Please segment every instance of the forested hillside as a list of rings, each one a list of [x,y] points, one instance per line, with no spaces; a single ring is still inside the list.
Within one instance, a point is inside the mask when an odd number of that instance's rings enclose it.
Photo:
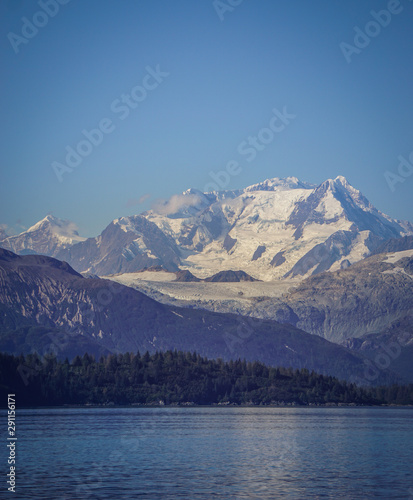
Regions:
[[[97,361],[90,355],[78,356],[71,362],[57,360],[55,356],[46,356],[42,358],[32,354],[20,357],[0,353],[0,384],[3,397],[8,393],[16,394],[19,406],[106,404],[289,404],[381,404],[386,403],[413,404],[413,385],[366,389],[306,370],[268,367],[258,362],[210,360],[194,353],[169,352],[152,354],[123,354],[103,356]]]

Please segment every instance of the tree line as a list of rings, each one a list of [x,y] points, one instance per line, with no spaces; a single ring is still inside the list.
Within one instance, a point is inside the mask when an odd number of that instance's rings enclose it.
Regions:
[[[3,396],[9,393],[16,394],[20,406],[91,405],[120,404],[196,404],[200,405],[219,404],[251,404],[258,405],[281,404],[349,404],[366,405],[389,404],[413,404],[413,385],[364,388],[303,369],[279,368],[269,367],[259,362],[210,360],[195,353],[168,351],[152,354],[129,353],[103,356],[98,360],[88,354],[77,356],[70,362],[67,358],[63,361],[52,355],[41,357],[35,354],[17,356],[0,353],[0,386]],[[8,398],[2,397],[3,402]]]

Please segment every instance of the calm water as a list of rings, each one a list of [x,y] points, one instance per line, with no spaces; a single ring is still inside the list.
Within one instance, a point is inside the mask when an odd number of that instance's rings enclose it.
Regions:
[[[346,408],[111,408],[91,409],[55,409],[19,410],[17,416],[17,494],[9,493],[6,488],[7,459],[6,454],[6,423],[4,410],[2,416],[4,431],[0,457],[3,473],[0,498],[63,500],[76,499],[258,499],[333,499],[396,498],[413,500],[413,409]]]

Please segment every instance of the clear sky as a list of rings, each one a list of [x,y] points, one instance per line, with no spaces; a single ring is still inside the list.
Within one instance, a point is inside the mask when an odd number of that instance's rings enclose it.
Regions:
[[[30,226],[49,213],[76,222],[83,236],[96,236],[115,217],[139,213],[155,202],[192,187],[202,189],[213,180],[210,173],[225,170],[229,162],[232,169],[228,180],[221,176],[227,189],[241,188],[268,178],[292,176],[315,184],[342,174],[378,208],[396,218],[413,220],[413,168],[406,167],[390,189],[383,172],[397,173],[400,154],[408,159],[413,150],[413,3],[409,0],[374,1],[338,0],[86,0],[39,1],[25,0],[1,0],[0,5],[1,111],[0,186],[0,222],[17,231]],[[103,131],[91,136],[96,145],[87,142],[84,134],[100,126]],[[71,166],[66,162],[67,147],[83,151],[70,157]],[[274,109],[289,116],[284,123],[274,113]],[[356,26],[371,36],[359,35],[355,46]],[[378,22],[372,15],[384,9]],[[60,181],[53,167],[59,163]]]

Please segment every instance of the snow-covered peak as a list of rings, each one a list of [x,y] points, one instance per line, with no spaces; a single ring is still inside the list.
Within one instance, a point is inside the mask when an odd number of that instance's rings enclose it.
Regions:
[[[52,256],[56,256],[61,250],[72,246],[87,239],[79,236],[76,225],[70,221],[60,219],[51,215],[49,215],[32,226],[27,230],[17,235],[10,236],[2,241],[2,247],[17,253],[37,253]]]
[[[336,198],[341,204],[351,202],[363,211],[379,213],[361,192],[350,184],[344,176],[339,175],[334,179],[328,179],[321,184],[317,189],[323,191],[332,193],[332,196]]]
[[[35,224],[25,231],[27,233],[36,231],[42,228],[52,228],[56,234],[60,233],[65,235],[69,234],[73,234],[78,235],[76,227],[74,223],[70,221],[61,219],[49,214],[41,220]]]
[[[266,181],[249,186],[244,190],[245,192],[258,191],[281,191],[295,189],[312,189],[316,187],[315,185],[306,182],[302,182],[296,177],[291,176],[286,178],[279,178],[277,177],[265,180]]]
[[[55,217],[51,215],[48,215],[36,223],[24,232],[28,233],[36,231],[40,228],[46,226],[50,224],[54,224],[54,223],[59,220]]]
[[[67,245],[71,245],[85,240],[86,238],[79,236],[76,224],[68,220],[62,220],[50,214],[32,226],[26,231],[20,234],[30,234],[38,232],[43,232],[48,234],[58,240],[63,244]]]
[[[340,188],[351,189],[358,192],[358,191],[354,189],[344,176],[340,175],[338,175],[335,179],[329,178],[322,183],[321,186],[323,186],[333,188]]]
[[[345,186],[349,185],[348,181],[347,180],[344,176],[340,175],[338,175],[334,180],[335,182],[339,182],[343,185]]]
[[[197,189],[191,188],[179,194],[172,195],[168,200],[159,200],[153,204],[152,209],[142,215],[148,214],[152,215],[165,216],[171,219],[177,219],[197,216],[201,212],[212,204],[220,200],[231,199],[235,197],[239,192],[236,194],[232,191],[224,191],[203,193]]]
[[[340,266],[342,260],[356,261],[367,255],[377,241],[413,233],[413,227],[407,223],[403,225],[380,212],[356,189],[341,174],[316,186],[301,181],[295,177],[269,179],[236,191],[223,191],[205,194],[195,190],[188,190],[169,201],[162,207],[162,211],[143,214],[176,242],[176,246],[181,250],[181,267],[194,272],[198,276],[208,276],[219,270],[238,268],[255,277],[266,280],[288,276],[302,276]],[[197,203],[192,205],[187,201],[206,196],[207,207]]]
[[[182,195],[185,196],[189,196],[193,195],[201,197],[204,196],[204,193],[203,193],[199,190],[195,188],[190,188],[182,192]]]
[[[113,224],[119,226],[121,230],[125,232],[125,233],[130,232],[137,232],[135,226],[133,222],[134,217],[138,217],[136,216],[131,216],[129,217],[122,217],[112,220]]]

